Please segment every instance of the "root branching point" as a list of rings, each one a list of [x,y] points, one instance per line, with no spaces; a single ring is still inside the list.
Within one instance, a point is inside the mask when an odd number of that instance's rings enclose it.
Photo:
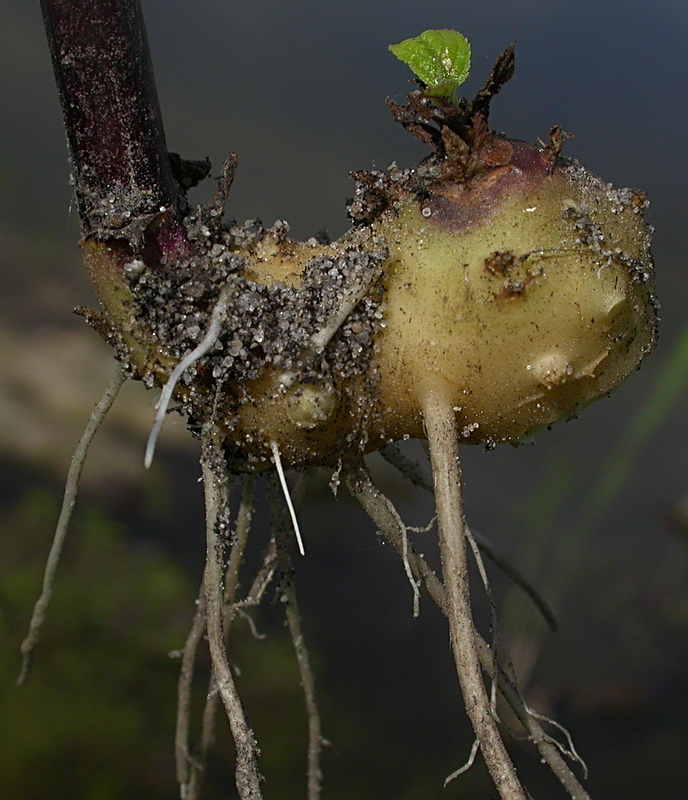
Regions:
[[[557,626],[556,618],[550,606],[540,593],[520,571],[503,555],[492,545],[491,541],[479,532],[472,530],[471,534],[481,551],[520,588],[529,596],[544,618],[552,631],[556,630]],[[398,470],[415,485],[433,494],[432,483],[426,476],[419,464],[404,455],[397,445],[389,444],[381,448],[379,452],[386,461]]]

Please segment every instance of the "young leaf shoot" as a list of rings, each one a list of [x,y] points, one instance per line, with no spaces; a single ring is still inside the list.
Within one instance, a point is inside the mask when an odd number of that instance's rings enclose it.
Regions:
[[[405,40],[398,44],[389,46],[389,50],[401,61],[407,65],[416,76],[426,86],[425,95],[440,97],[452,102],[457,88],[467,79],[470,69],[471,49],[468,41],[461,33],[451,30],[428,30],[416,37]]]

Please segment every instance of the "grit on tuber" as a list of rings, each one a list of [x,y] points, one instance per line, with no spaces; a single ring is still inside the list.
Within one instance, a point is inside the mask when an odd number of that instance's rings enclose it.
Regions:
[[[208,559],[193,627],[184,650],[177,738],[177,769],[183,798],[197,797],[218,694],[226,708],[237,749],[236,785],[242,800],[260,798],[259,748],[245,717],[228,661],[224,638],[239,606],[258,602],[278,574],[309,708],[308,798],[320,797],[320,726],[309,663],[298,621],[284,512],[276,507],[277,470],[296,526],[296,514],[284,482],[284,469],[334,468],[401,556],[416,597],[423,586],[448,618],[457,671],[478,744],[502,800],[523,800],[527,797],[501,739],[494,700],[482,680],[485,671],[508,700],[540,754],[575,800],[588,796],[521,697],[512,677],[475,630],[471,614],[458,456],[458,443],[515,443],[542,427],[567,418],[613,389],[636,368],[655,341],[657,316],[644,193],[614,189],[560,153],[566,135],[555,126],[547,142],[535,146],[491,132],[488,123],[490,101],[514,73],[513,46],[504,51],[472,102],[455,95],[468,70],[471,49],[463,36],[451,31],[429,31],[390,49],[416,73],[418,87],[403,105],[387,101],[394,118],[429,146],[430,154],[415,168],[355,173],[356,189],[347,206],[352,228],[337,241],[293,241],[283,220],[266,229],[255,219],[242,226],[221,222],[237,161],[233,153],[225,165],[216,194],[208,204],[190,211],[179,198],[208,168],[174,157],[168,161],[179,192],[169,203],[94,230],[83,221],[82,253],[103,308],[81,313],[114,348],[127,376],[163,390],[146,456],[148,465],[171,399],[203,442],[202,466],[206,491]],[[389,445],[407,438],[428,438],[444,576],[441,582],[407,541],[406,529],[394,507],[371,483],[363,458],[378,449],[415,482],[422,482],[413,466]],[[251,519],[255,473],[268,473],[274,532],[261,569],[241,601],[236,577]],[[189,691],[196,651],[207,627],[214,674],[196,754],[189,742]],[[231,478],[244,475],[241,506],[236,520],[229,519]],[[36,629],[24,652],[27,659],[35,641]],[[73,165],[80,162],[72,142]]]

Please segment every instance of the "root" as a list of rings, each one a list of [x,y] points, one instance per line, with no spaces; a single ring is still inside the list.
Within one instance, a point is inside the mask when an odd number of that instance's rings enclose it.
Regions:
[[[472,535],[481,551],[517,586],[530,598],[552,631],[556,631],[558,626],[556,617],[550,606],[541,594],[515,566],[508,561],[505,556],[498,552],[486,538],[473,530]]]
[[[175,738],[176,769],[182,800],[197,800],[200,789],[208,751],[213,741],[218,695],[214,680],[211,676],[203,714],[200,741],[196,751],[192,756],[189,745],[189,733],[191,688],[198,646],[206,629],[206,608],[205,587],[202,581],[197,602],[197,610],[183,651],[178,690],[177,722]],[[254,506],[255,476],[245,476],[243,480],[242,498],[238,513],[229,562],[226,573],[224,599],[225,607],[233,605],[237,588],[239,571],[250,527]],[[232,620],[232,615],[226,612],[224,630],[225,636]]]
[[[226,573],[224,598],[225,606],[230,606],[235,602],[239,581],[239,573],[255,507],[255,493],[256,477],[252,475],[245,475],[243,480],[241,501],[237,515],[236,524],[231,551]]]
[[[515,682],[495,661],[493,652],[478,632],[474,630],[475,642],[482,669],[491,678],[496,678],[498,688],[527,732],[529,738],[538,750],[543,761],[547,764],[573,800],[592,800],[562,757],[557,747],[543,730],[537,719],[530,713]],[[379,497],[384,497],[374,485],[365,466],[361,463],[347,470],[345,479],[350,492],[358,500],[399,556],[403,556],[404,527],[395,522],[394,517],[385,512],[385,504],[379,501]],[[412,572],[444,615],[448,616],[448,601],[444,586],[422,556],[411,547],[407,556]]]
[[[157,413],[149,435],[144,458],[144,463],[146,470],[150,467],[152,462],[158,437],[163,425],[169,404],[175,387],[185,370],[209,352],[220,336],[224,317],[231,297],[231,289],[227,285],[221,292],[211,315],[209,326],[205,336],[198,346],[181,359],[170,375],[161,393],[157,406]]]
[[[426,476],[419,464],[405,455],[396,444],[385,444],[379,451],[380,455],[414,484],[432,494],[433,490],[432,483]]]
[[[567,729],[555,720],[544,715],[538,713],[528,706],[526,706],[527,713],[533,718],[551,725],[561,732],[566,740],[567,744],[563,745],[551,736],[547,737],[552,744],[556,746],[561,753],[572,761],[576,762],[581,766],[585,780],[588,778],[588,769],[587,765],[575,748],[571,735]]]
[[[360,280],[347,288],[346,294],[341,298],[339,307],[333,315],[321,329],[311,336],[309,352],[315,355],[322,351],[337,332],[358,304],[364,298],[380,275],[382,261],[376,269],[370,271],[365,280]]]
[[[254,579],[254,580],[245,600],[239,603],[234,604],[236,608],[241,608],[258,605],[261,601],[275,574],[276,566],[276,548],[274,536],[267,546],[264,553],[262,565]]]
[[[202,441],[203,448],[202,465],[206,507],[206,564],[204,574],[204,582],[206,594],[208,639],[213,671],[217,689],[226,711],[237,752],[235,778],[240,800],[262,800],[258,767],[259,750],[253,732],[247,722],[226,655],[224,629],[224,600],[222,586],[224,571],[224,550],[222,534],[226,534],[228,501],[227,479],[221,442],[215,430],[205,430]]]
[[[456,770],[447,777],[444,782],[445,787],[451,782],[461,775],[468,771],[473,766],[480,744],[478,739],[476,738],[473,743],[469,756],[466,762],[463,766]]]
[[[411,549],[407,534],[407,529],[393,503],[373,486],[372,481],[367,481],[365,491],[358,492],[352,487],[349,472],[346,476],[348,489],[354,494],[370,517],[379,527],[382,534],[386,536],[389,529],[394,529],[399,532],[399,552],[404,566],[404,570],[413,590],[413,616],[417,617],[419,613],[419,605],[420,597],[419,582],[412,569],[409,557]]]
[[[199,799],[207,754],[214,742],[214,732],[218,701],[218,693],[213,678],[211,678],[208,694],[202,717],[201,728],[201,735],[198,747],[198,754],[190,762],[192,767],[187,784],[180,785],[181,793],[181,800],[197,800]]]
[[[476,733],[485,762],[501,797],[505,800],[526,800],[526,794],[521,785],[497,727],[484,684],[476,645],[470,600],[465,528],[462,505],[461,482],[458,455],[458,433],[452,406],[430,392],[424,404],[424,419],[429,442],[438,520],[440,554],[447,598],[447,615],[457,672],[463,693],[466,710]]]
[[[295,510],[290,495],[281,461],[278,445],[275,441],[271,441],[270,444],[273,456],[274,464],[291,518],[299,549],[302,556],[305,555],[305,551]]]
[[[294,585],[289,585],[284,592],[285,611],[288,625],[294,647],[300,674],[308,720],[307,790],[307,800],[319,800],[321,794],[322,774],[320,759],[323,741],[320,714],[317,702],[314,677],[310,662],[308,651],[303,634]]]
[[[39,637],[51,597],[56,573],[77,495],[81,473],[89,448],[94,436],[114,402],[125,379],[124,369],[121,364],[117,363],[111,379],[104,393],[91,414],[73,455],[68,472],[60,513],[44,573],[42,593],[35,604],[27,635],[21,645],[22,665],[17,684],[22,686],[26,681],[30,670],[32,654]]]
[[[205,584],[201,582],[194,618],[182,652],[182,658],[178,688],[177,711],[175,737],[175,754],[176,772],[182,800],[188,800],[194,796],[189,790],[191,783],[197,784],[198,780],[195,773],[203,771],[205,754],[192,758],[189,745],[189,737],[191,690],[198,648],[206,629],[206,611]]]
[[[493,671],[495,675],[497,671],[497,659],[499,635],[497,608],[494,599],[491,586],[480,550],[474,536],[466,524],[464,529],[466,541],[470,547],[489,603],[491,622],[491,649],[493,656]],[[490,687],[490,707],[495,718],[497,717],[497,697],[496,680],[492,677]]]
[[[539,592],[507,558],[497,551],[486,537],[475,531],[471,531],[472,536],[480,549],[511,581],[525,592],[530,598],[552,630],[556,630],[557,624],[555,616],[549,605]],[[379,452],[385,460],[398,470],[415,485],[433,494],[433,487],[420,466],[416,462],[404,455],[396,445],[388,444],[381,448]]]
[[[573,773],[561,755],[559,746],[543,729],[538,720],[538,715],[533,714],[527,706],[514,679],[508,676],[501,667],[497,667],[498,688],[527,732],[529,738],[537,748],[542,759],[549,767],[573,800],[591,800],[590,796]],[[476,633],[476,642],[482,667],[491,678],[494,674],[494,661],[490,648],[480,636]]]
[[[446,615],[446,598],[443,586],[435,574],[423,559],[417,554],[406,538],[406,529],[392,502],[375,485],[362,461],[360,464],[349,468],[343,476],[350,492],[358,501],[385,538],[390,542],[401,558],[406,560],[415,582],[423,584],[434,601]]]
[[[182,786],[182,800],[198,800],[207,753],[213,743],[218,700],[218,690],[213,676],[211,676],[206,696],[206,701],[202,718],[201,734],[197,754],[191,760],[192,768],[185,794]],[[255,606],[259,604],[274,574],[275,550],[273,539],[266,549],[262,565],[245,600],[238,602],[228,602],[225,608],[225,631],[227,631],[236,613],[241,613],[244,607]],[[245,490],[248,484],[253,485],[254,480],[253,476],[246,476]],[[227,576],[226,582],[228,586],[231,580]],[[224,597],[228,596],[227,589]],[[239,517],[242,513],[240,508]]]
[[[294,579],[294,570],[289,551],[285,522],[275,485],[273,481],[268,483],[271,518],[271,524],[276,543],[277,565],[283,576],[281,599],[285,608],[285,613],[297,660],[303,690],[308,722],[307,783],[307,800],[319,800],[321,796],[322,776],[320,760],[323,741],[320,713],[317,702],[314,677],[302,629],[301,619],[298,609]]]

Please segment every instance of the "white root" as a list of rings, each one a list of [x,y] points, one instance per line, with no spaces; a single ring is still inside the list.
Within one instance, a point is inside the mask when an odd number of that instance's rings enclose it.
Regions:
[[[62,504],[53,540],[45,568],[42,592],[34,607],[28,633],[21,646],[22,667],[17,681],[18,685],[24,685],[30,669],[32,654],[40,633],[51,597],[56,573],[77,495],[81,473],[91,442],[117,396],[126,378],[122,365],[118,362],[112,377],[104,393],[92,412],[72,457],[66,481]]]
[[[309,350],[314,354],[322,351],[343,324],[354,309],[365,296],[379,276],[381,269],[379,268],[370,272],[366,279],[351,287],[348,292],[341,300],[340,306],[324,327],[312,335]]]
[[[299,551],[302,556],[305,556],[305,550],[300,530],[296,513],[291,498],[282,464],[278,446],[275,441],[271,441],[270,444],[273,456],[273,460],[284,496],[290,515],[298,545]]]
[[[376,269],[370,271],[365,278],[348,287],[343,296],[339,298],[339,305],[324,322],[323,326],[310,336],[310,340],[305,350],[301,354],[299,359],[302,365],[310,364],[316,356],[323,351],[356,307],[368,293],[374,283],[380,276],[382,269],[382,261]],[[280,380],[281,387],[284,392],[292,387],[298,378],[296,372],[283,372]]]
[[[197,347],[184,356],[171,373],[162,391],[157,404],[157,413],[148,438],[145,454],[144,463],[146,469],[150,468],[153,458],[158,437],[163,425],[167,410],[175,388],[184,371],[208,353],[216,343],[221,333],[223,321],[231,295],[231,287],[225,286],[220,293],[218,300],[212,312],[208,329],[203,339]]]

